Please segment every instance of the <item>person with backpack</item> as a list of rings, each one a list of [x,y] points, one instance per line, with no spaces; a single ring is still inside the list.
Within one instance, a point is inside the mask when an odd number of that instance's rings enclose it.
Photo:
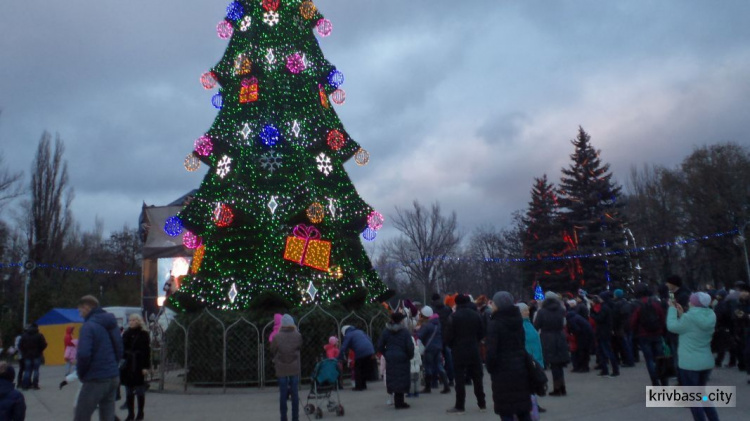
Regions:
[[[653,386],[658,386],[662,385],[656,370],[655,360],[663,355],[663,336],[665,332],[666,322],[666,317],[663,309],[660,303],[652,297],[649,289],[647,285],[643,283],[638,283],[635,288],[635,293],[638,300],[638,304],[635,308],[630,320],[630,326],[633,333],[643,354],[647,370]]]

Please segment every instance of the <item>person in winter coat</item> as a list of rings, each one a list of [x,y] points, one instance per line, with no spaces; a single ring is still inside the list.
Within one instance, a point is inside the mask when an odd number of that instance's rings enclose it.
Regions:
[[[407,397],[419,397],[420,378],[422,369],[422,360],[420,352],[416,352],[417,348],[417,344],[415,336],[412,333],[411,337],[413,345],[415,349],[414,355],[411,360],[410,364],[411,384],[409,394],[408,392]]]
[[[150,338],[142,318],[139,314],[131,314],[128,319],[128,328],[123,334],[124,359],[125,363],[120,372],[121,384],[125,386],[126,394],[126,403],[128,414],[127,420],[144,420],[144,412],[146,384],[145,378],[151,366],[151,359]],[[137,397],[137,415],[135,415],[134,406]]]
[[[619,365],[611,346],[613,329],[613,312],[610,300],[609,291],[604,291],[598,296],[594,298],[594,305],[591,310],[591,316],[596,323],[595,332],[597,343],[597,349],[601,358],[601,370],[598,376],[605,376],[614,377],[619,376]],[[612,373],[609,372],[608,362],[612,367]]]
[[[397,409],[405,409],[410,407],[405,401],[405,394],[409,392],[411,376],[411,361],[414,355],[414,347],[411,335],[402,323],[406,316],[401,313],[393,313],[391,316],[391,321],[387,324],[380,337],[377,348],[378,352],[382,353],[386,361],[386,384],[387,392],[394,395],[394,407]]]
[[[716,292],[716,303],[714,310],[717,320],[715,335],[716,356],[715,363],[715,367],[721,367],[727,352],[729,353],[729,362],[727,367],[735,367],[737,362],[737,357],[736,348],[733,344],[733,323],[731,303],[727,298],[727,291],[723,289]]]
[[[686,313],[689,309],[689,299],[691,292],[688,288],[684,286],[681,278],[677,275],[671,275],[666,278],[665,285],[668,291],[668,299],[665,301],[666,305],[673,301],[679,304]],[[677,350],[679,346],[679,337],[671,332],[667,332],[667,339],[672,352],[675,372],[679,372],[679,355]],[[681,384],[680,380],[678,375],[678,384]]]
[[[564,368],[570,361],[570,355],[566,336],[563,330],[566,323],[565,315],[566,311],[560,300],[554,292],[549,291],[545,294],[545,298],[535,316],[534,323],[535,328],[540,331],[540,335],[545,363],[551,369],[553,380],[553,391],[548,394],[551,396],[566,396],[566,389],[564,375]]]
[[[64,359],[66,363],[66,368],[65,377],[75,368],[76,354],[78,339],[73,338],[74,326],[68,326],[66,329],[66,333],[64,337]]]
[[[663,337],[666,324],[666,318],[662,307],[660,303],[651,297],[651,293],[647,285],[643,283],[638,283],[635,288],[635,294],[639,301],[631,317],[630,323],[633,333],[644,356],[644,360],[653,386],[658,386],[662,385],[657,373],[655,363],[656,359],[662,356],[663,352]]]
[[[373,357],[375,350],[372,341],[364,332],[349,325],[346,325],[341,328],[341,332],[344,338],[340,351],[339,359],[343,360],[351,348],[354,352],[355,356],[354,366],[355,376],[355,386],[352,391],[362,391],[367,389],[366,381],[370,374],[373,368]]]
[[[441,394],[445,394],[450,393],[447,376],[445,370],[441,369],[441,363],[440,358],[443,347],[442,329],[439,318],[433,311],[431,307],[425,306],[420,311],[420,326],[417,335],[424,348],[424,353],[422,358],[425,372],[425,387],[420,393],[431,393],[432,384],[434,379],[439,376],[444,385]]]
[[[589,321],[585,319],[575,310],[575,305],[566,312],[566,322],[568,332],[574,336],[576,341],[577,347],[572,356],[572,363],[573,367],[572,372],[577,373],[586,373],[590,371],[589,364],[591,351],[594,344],[594,331]]]
[[[324,350],[326,354],[326,358],[331,359],[337,359],[340,353],[338,346],[338,339],[335,335],[328,338],[328,344],[324,345]]]
[[[490,320],[486,339],[487,347],[487,369],[491,377],[494,412],[499,415],[502,421],[531,421],[531,393],[526,365],[525,332],[521,315],[519,308],[515,306],[512,295],[504,290],[495,294],[492,301],[493,314]]]
[[[100,420],[113,420],[115,411],[115,399],[116,393],[119,388],[119,363],[123,357],[123,345],[118,324],[114,316],[101,308],[97,299],[93,296],[87,295],[79,299],[78,310],[84,322],[80,329],[76,369],[78,377],[82,384],[76,404],[74,421],[90,421],[93,412],[98,408]]]
[[[444,339],[445,343],[451,348],[455,378],[456,397],[454,407],[447,410],[448,413],[465,413],[465,401],[466,397],[465,378],[469,378],[474,386],[474,393],[480,410],[486,410],[485,396],[483,388],[483,367],[480,352],[480,343],[485,336],[484,324],[481,316],[471,305],[470,297],[460,294],[455,297],[456,311],[448,319]]]
[[[292,421],[299,421],[299,394],[298,389],[301,372],[300,351],[303,342],[301,334],[297,330],[294,320],[291,315],[284,314],[281,320],[280,329],[270,344],[270,350],[273,357],[273,361],[279,386],[279,397],[281,421],[287,421],[287,400],[291,397],[292,411],[291,409]]]
[[[441,337],[444,337],[445,333],[444,331],[447,324],[448,318],[453,312],[452,308],[455,303],[454,295],[446,295],[442,301],[440,294],[433,294],[432,299],[432,312],[439,317],[441,329]],[[448,381],[448,386],[453,386],[455,378],[453,363],[452,350],[447,344],[443,343],[442,356],[445,363],[443,370],[445,371]],[[437,385],[437,378],[432,377],[433,387]]]
[[[711,339],[715,328],[716,316],[710,307],[711,299],[709,295],[701,291],[690,295],[689,302],[690,310],[684,313],[682,307],[677,301],[670,302],[667,317],[667,328],[670,332],[679,335],[679,343],[677,351],[679,358],[680,379],[683,386],[705,386],[709,378],[714,365],[714,361],[710,346]],[[694,420],[719,420],[715,407],[705,406],[707,407],[690,407]]]
[[[31,388],[39,390],[39,369],[41,365],[43,351],[47,348],[47,343],[44,336],[40,333],[37,324],[33,323],[24,331],[19,344],[19,349],[23,357],[24,372],[21,387],[24,390]]]
[[[633,305],[626,299],[623,289],[616,289],[614,292],[614,300],[612,300],[613,320],[613,350],[615,356],[623,367],[634,367],[634,360],[632,337],[629,321],[633,311]]]
[[[15,379],[15,373],[12,366],[5,362],[0,362],[0,420],[7,421],[24,421],[26,413],[26,405],[24,395],[15,388],[13,383]]]

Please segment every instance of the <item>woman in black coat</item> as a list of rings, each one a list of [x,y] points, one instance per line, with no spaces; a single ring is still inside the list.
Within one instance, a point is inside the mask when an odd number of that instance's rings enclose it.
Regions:
[[[492,303],[493,313],[490,319],[486,340],[487,348],[486,365],[491,377],[494,408],[495,413],[504,421],[513,421],[515,416],[520,421],[531,421],[531,393],[526,365],[525,336],[522,317],[510,293],[503,291],[495,294]]]
[[[150,368],[151,352],[149,335],[144,325],[143,319],[137,314],[130,314],[128,321],[128,329],[123,333],[124,365],[121,365],[120,376],[121,384],[126,387],[126,402],[128,413],[126,420],[144,420],[145,393],[146,385],[145,378]],[[137,396],[138,412],[134,419],[134,402]]]
[[[414,356],[414,345],[411,334],[405,327],[402,322],[406,315],[399,313],[393,313],[391,316],[391,322],[386,325],[386,327],[380,337],[377,350],[384,355],[386,362],[386,386],[389,394],[394,394],[394,405],[396,409],[402,409],[409,408],[409,405],[405,403],[404,397],[405,393],[408,393],[411,382],[411,360]]]
[[[554,387],[552,392],[549,393],[550,396],[566,396],[566,389],[564,375],[564,368],[570,361],[570,357],[569,348],[566,336],[563,330],[566,322],[566,311],[562,303],[554,292],[548,291],[545,295],[545,300],[535,316],[534,323],[534,327],[540,331],[540,336],[545,364],[551,369]]]

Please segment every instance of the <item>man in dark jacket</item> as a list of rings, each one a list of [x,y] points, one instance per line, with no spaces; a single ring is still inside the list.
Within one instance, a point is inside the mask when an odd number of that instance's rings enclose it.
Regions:
[[[578,313],[575,308],[571,308],[566,314],[567,326],[568,332],[574,335],[576,341],[577,347],[572,356],[573,367],[572,372],[577,373],[584,373],[589,372],[590,355],[593,348],[594,334],[591,324]]]
[[[484,337],[484,326],[482,318],[472,305],[468,296],[460,294],[455,298],[456,310],[449,318],[445,330],[444,340],[451,349],[452,353],[455,376],[456,399],[454,407],[446,411],[450,413],[465,413],[465,401],[466,395],[465,380],[468,375],[474,386],[474,392],[480,410],[484,411],[486,407],[485,396],[483,388],[483,369],[479,349],[480,342]]]
[[[666,319],[664,311],[661,305],[655,300],[651,298],[651,292],[645,283],[636,284],[635,293],[639,301],[633,313],[629,322],[634,335],[644,356],[644,360],[653,386],[658,386],[662,385],[657,372],[655,362],[663,354],[662,337],[666,329]]]
[[[633,306],[625,297],[623,289],[616,289],[614,292],[614,300],[612,301],[613,319],[613,332],[614,336],[613,341],[614,352],[615,356],[623,367],[634,367],[634,360],[632,340],[632,334],[630,330],[630,317],[632,316]]]
[[[33,323],[24,331],[19,344],[19,349],[23,357],[24,371],[23,379],[21,387],[24,390],[31,388],[39,390],[39,370],[41,363],[43,352],[47,348],[47,343],[44,336],[40,333],[37,324]]]
[[[601,370],[598,376],[607,376],[614,377],[619,376],[619,366],[611,347],[613,324],[613,318],[609,291],[604,291],[598,296],[594,297],[594,305],[591,310],[591,316],[594,320],[596,324],[595,331],[595,335],[597,339],[597,349],[601,358]],[[612,372],[609,373],[608,360],[612,367]]]
[[[14,388],[13,380],[14,382],[15,375],[13,367],[5,362],[0,362],[0,420],[7,421],[25,421],[26,405],[24,395]]]
[[[115,420],[115,397],[119,384],[119,363],[123,357],[123,345],[118,325],[114,316],[101,308],[97,299],[90,294],[79,299],[78,310],[84,322],[80,330],[77,354],[77,373],[82,384],[78,397],[75,410],[75,421],[89,421],[93,413],[98,407],[100,420]]]
[[[668,290],[669,301],[673,301],[681,305],[684,312],[689,311],[689,300],[691,292],[688,288],[683,286],[683,282],[680,276],[676,275],[671,275],[666,278],[665,284]],[[679,344],[679,335],[667,331],[666,334],[672,353],[674,365],[674,370],[676,373],[680,373],[678,355],[677,351]],[[678,385],[682,384],[678,375]]]
[[[735,367],[737,362],[737,357],[736,348],[733,344],[733,321],[731,303],[727,298],[727,291],[723,289],[716,292],[717,303],[714,308],[716,319],[715,343],[716,347],[716,358],[715,363],[716,367],[721,367],[723,363],[727,350],[729,353],[729,363],[727,367]]]
[[[341,332],[344,337],[340,351],[339,357],[343,362],[347,357],[349,349],[353,350],[355,354],[354,372],[355,376],[355,386],[352,391],[362,391],[367,389],[366,381],[372,370],[373,355],[375,354],[374,346],[370,338],[364,332],[349,325],[346,325],[341,328]]]

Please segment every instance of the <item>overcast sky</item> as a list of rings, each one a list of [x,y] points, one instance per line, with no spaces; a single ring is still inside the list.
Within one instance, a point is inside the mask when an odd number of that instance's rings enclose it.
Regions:
[[[335,25],[331,36],[319,41],[327,59],[346,75],[347,103],[336,108],[349,134],[371,153],[371,163],[364,167],[346,164],[360,196],[387,216],[416,199],[426,205],[437,200],[446,211],[456,211],[462,232],[470,233],[477,225],[506,226],[514,210],[525,208],[534,178],[546,173],[557,182],[562,167],[567,165],[578,126],[583,126],[622,185],[631,165],[653,164],[676,165],[697,146],[728,140],[750,145],[750,2],[743,0],[701,1],[685,0],[317,0],[318,9]],[[227,42],[216,37],[215,26],[224,16],[228,0],[5,1],[0,8],[0,148],[12,169],[28,171],[42,130],[59,133],[65,143],[71,183],[75,190],[74,214],[83,229],[90,229],[97,215],[103,219],[107,231],[136,225],[142,202],[164,205],[199,185],[204,173],[187,173],[182,164],[194,141],[210,127],[217,113],[210,103],[212,92],[202,89],[198,78],[222,57]],[[382,234],[393,234],[387,223]]]

